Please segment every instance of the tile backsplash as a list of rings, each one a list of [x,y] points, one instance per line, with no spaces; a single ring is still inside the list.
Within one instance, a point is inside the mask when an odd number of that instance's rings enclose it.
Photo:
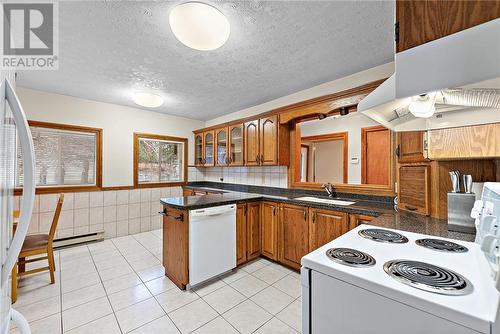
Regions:
[[[157,213],[162,210],[159,201],[161,197],[182,196],[182,187],[166,187],[164,188],[151,188],[127,190],[118,190],[66,193],[56,233],[56,239],[70,237],[104,231],[106,238],[129,235],[161,228],[161,216]],[[48,233],[54,215],[58,194],[42,194],[36,196],[34,208],[28,234]],[[15,196],[15,203],[17,209],[19,206],[19,196]]]
[[[166,187],[164,188],[151,188],[127,190],[112,190],[89,192],[66,193],[56,233],[57,239],[104,231],[106,238],[128,235],[161,228],[161,217],[157,212],[162,210],[159,201],[160,197],[182,196],[182,187]],[[208,181],[221,182],[287,188],[287,166],[271,166],[269,167],[222,167],[206,168],[188,167],[188,181]],[[36,196],[33,214],[28,234],[48,233],[53,217],[57,201],[58,194],[42,194]],[[19,196],[15,196],[15,203],[17,209],[19,206]]]
[[[276,187],[287,188],[287,166],[266,166],[264,167],[217,167],[207,168],[189,167],[188,170],[189,181],[204,181],[221,182],[254,185]]]

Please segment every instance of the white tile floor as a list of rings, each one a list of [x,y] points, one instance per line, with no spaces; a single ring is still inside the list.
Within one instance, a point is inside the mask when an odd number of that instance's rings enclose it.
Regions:
[[[56,251],[56,283],[50,286],[48,272],[20,279],[17,302],[13,306],[29,320],[33,334],[72,333],[112,334],[117,333],[238,333],[298,333],[301,327],[300,274],[261,257],[223,277],[210,282],[192,291],[181,291],[165,276],[161,261],[161,229],[139,234],[111,239],[102,242]],[[13,328],[12,333],[18,332]]]

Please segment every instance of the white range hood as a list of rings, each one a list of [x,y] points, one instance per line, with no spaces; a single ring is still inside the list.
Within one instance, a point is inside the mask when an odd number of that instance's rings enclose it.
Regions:
[[[404,131],[421,130],[500,122],[500,18],[398,53],[395,57],[395,73],[360,102],[357,107],[360,112],[395,131]],[[428,118],[415,117],[407,108],[415,96],[435,92],[435,114]]]

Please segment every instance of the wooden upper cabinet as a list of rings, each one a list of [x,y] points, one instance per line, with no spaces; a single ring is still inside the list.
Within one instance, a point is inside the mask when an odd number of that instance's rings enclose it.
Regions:
[[[279,231],[279,261],[286,265],[299,270],[301,266],[300,262],[302,257],[309,252],[309,237],[308,208],[306,207],[283,204],[280,210]]]
[[[260,131],[260,165],[278,165],[278,139],[277,135],[278,131],[278,118],[277,114],[272,116],[267,117],[259,119]]]
[[[215,164],[218,166],[226,166],[228,163],[228,129],[226,128],[222,128],[215,130],[215,138],[216,142],[215,159],[216,159]]]
[[[229,152],[229,165],[234,166],[242,166],[244,163],[244,157],[243,153],[244,149],[243,145],[244,145],[244,124],[236,124],[238,125],[233,125],[229,127],[229,146],[228,144]]]
[[[500,123],[483,125],[469,126],[455,128],[428,130],[428,154],[430,159],[435,160],[460,159],[468,159],[495,158],[500,157]]]
[[[254,120],[244,123],[244,139],[245,137],[244,146],[244,155],[245,165],[250,166],[258,166],[260,158],[259,145],[259,120]]]
[[[399,163],[418,162],[426,161],[426,154],[424,142],[424,131],[412,131],[410,132],[398,132],[398,142],[397,149],[398,161]]]
[[[399,32],[399,37],[396,44],[396,51],[400,52],[408,49],[469,28],[500,17],[500,0],[485,1],[477,0],[456,1],[442,0],[396,0],[396,20]]]
[[[236,257],[237,265],[244,264],[247,260],[247,246],[246,248],[247,240],[247,223],[246,214],[247,208],[246,204],[237,204],[236,221]]]
[[[271,259],[276,260],[278,259],[278,227],[279,207],[277,203],[269,202],[263,202],[261,205],[261,254]]]
[[[311,208],[309,211],[309,251],[312,251],[335,239],[350,230],[348,215],[346,213],[329,210]]]
[[[195,140],[194,138],[195,146],[195,158],[194,162],[196,166],[203,166],[203,161],[204,163],[203,156],[203,135],[204,134],[200,133],[199,134],[195,134]]]
[[[250,260],[259,256],[260,255],[261,247],[260,221],[260,202],[253,203],[248,203],[247,206],[247,260]]]
[[[203,158],[204,166],[214,166],[215,164],[214,154],[215,150],[215,136],[214,131],[208,131],[203,133],[203,150],[204,154]]]
[[[398,208],[410,211],[426,215],[430,214],[430,165],[412,165],[410,166],[401,166],[399,169],[398,204]]]

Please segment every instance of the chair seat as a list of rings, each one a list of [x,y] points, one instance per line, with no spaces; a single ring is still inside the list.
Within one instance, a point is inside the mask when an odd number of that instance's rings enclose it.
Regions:
[[[21,252],[30,251],[38,249],[46,249],[48,245],[49,238],[49,234],[33,234],[35,235],[30,235],[26,236],[26,237],[23,244]]]

